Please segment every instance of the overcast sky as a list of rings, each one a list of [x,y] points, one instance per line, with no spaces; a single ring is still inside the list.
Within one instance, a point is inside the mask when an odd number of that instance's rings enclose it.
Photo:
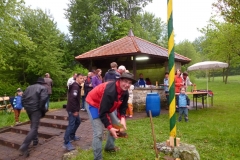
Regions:
[[[202,34],[196,28],[202,28],[207,25],[207,22],[210,18],[212,11],[213,13],[211,4],[217,0],[173,0],[173,20],[175,39],[177,43],[183,40],[187,39],[191,41],[200,36]],[[57,23],[58,28],[64,33],[68,33],[68,29],[67,26],[69,25],[68,21],[64,16],[64,11],[67,7],[68,0],[25,0],[27,6],[31,5],[33,9],[34,8],[40,8],[44,10],[49,10],[54,19]],[[167,22],[167,0],[153,0],[153,3],[149,4],[145,9],[145,10],[154,14],[162,19],[162,21]]]

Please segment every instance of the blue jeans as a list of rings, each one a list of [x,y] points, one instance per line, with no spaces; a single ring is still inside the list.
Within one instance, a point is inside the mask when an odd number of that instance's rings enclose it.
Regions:
[[[82,109],[85,109],[85,96],[82,96]]]
[[[183,114],[186,122],[188,119],[188,108],[186,107],[179,107],[179,119],[177,120],[181,121],[182,117]]]
[[[169,95],[166,95],[167,103],[167,108],[169,108]],[[165,94],[169,94],[169,91],[165,91]]]
[[[45,107],[47,111],[49,107],[50,95],[48,95],[47,100],[45,106]]]
[[[103,135],[103,131],[104,127],[102,121],[101,122],[100,118],[93,119],[89,110],[89,105],[86,101],[85,106],[85,107],[89,116],[89,118],[91,121],[92,126],[93,130],[93,138],[92,145],[94,157],[94,160],[98,160],[103,159],[102,156],[102,144],[103,138],[102,140]],[[106,150],[113,149],[115,147],[114,142],[115,142],[115,138],[110,135],[110,132],[108,132],[107,142],[106,143],[105,148]]]
[[[23,143],[20,148],[21,148],[22,151],[26,151],[33,140],[34,141],[38,141],[38,131],[40,120],[42,116],[42,115],[41,111],[37,110],[37,111],[32,112],[34,113],[28,114],[28,118],[29,117],[31,123],[30,127],[31,129],[28,133]]]
[[[76,117],[74,116],[72,112],[68,112],[68,117],[69,123],[66,129],[64,137],[64,143],[66,144],[72,139],[75,137],[75,134],[81,122],[79,115]]]

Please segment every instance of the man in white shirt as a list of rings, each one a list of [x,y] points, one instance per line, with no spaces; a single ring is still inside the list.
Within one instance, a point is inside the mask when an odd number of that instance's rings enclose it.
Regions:
[[[70,88],[68,87],[74,83],[76,79],[77,73],[75,73],[74,72],[73,77],[69,78],[67,82],[67,85],[68,89]]]
[[[185,72],[183,72],[182,76],[184,84],[184,85],[187,91],[187,86],[193,86],[195,85],[191,82],[189,76],[188,78],[188,74],[185,70]]]

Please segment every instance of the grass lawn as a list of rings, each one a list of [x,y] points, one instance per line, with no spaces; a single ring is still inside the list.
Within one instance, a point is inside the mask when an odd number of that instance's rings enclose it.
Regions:
[[[214,82],[209,82],[209,89],[214,92],[214,107],[195,110],[191,110],[189,113],[189,123],[181,122],[176,122],[177,130],[177,137],[181,138],[181,142],[195,145],[200,155],[201,159],[206,160],[232,160],[239,159],[240,155],[240,139],[239,141],[240,127],[237,125],[240,124],[240,103],[239,99],[240,91],[240,76],[230,76],[228,84],[224,84],[221,77],[214,79]],[[155,158],[155,153],[153,149],[153,139],[151,133],[151,126],[149,117],[144,119],[128,121],[127,124],[128,129],[127,132],[129,136],[127,139],[117,139],[115,144],[121,148],[120,152],[110,154],[103,152],[104,159],[111,160],[151,160]],[[158,117],[154,117],[153,120],[156,137],[157,142],[165,142],[169,137],[169,119],[168,115],[161,115]],[[79,149],[77,160],[86,160],[93,159],[93,155],[92,150],[85,151]],[[197,84],[197,89],[206,89],[206,79],[195,79],[195,83]],[[164,157],[161,153],[160,157]]]
[[[0,111],[0,128],[8,126],[11,126],[15,124],[14,111],[11,112],[13,113],[8,114],[7,112],[7,114],[4,112]],[[50,110],[55,109],[62,108],[62,105],[67,103],[65,102],[67,101],[62,101],[60,102],[50,102]],[[26,110],[22,110],[20,116],[20,121],[23,122],[28,121],[29,119],[25,111]]]
[[[206,160],[237,160],[240,156],[240,139],[239,141],[240,127],[237,125],[240,124],[240,102],[239,98],[240,92],[240,76],[230,76],[228,84],[224,84],[221,77],[213,79],[214,81],[209,82],[209,89],[214,92],[214,107],[195,110],[191,110],[189,113],[189,123],[181,122],[176,122],[177,130],[177,137],[181,138],[181,142],[195,145],[200,155],[201,159]],[[103,152],[104,159],[111,160],[151,160],[155,158],[155,153],[153,149],[153,139],[151,133],[151,126],[149,117],[144,119],[127,121],[127,125],[128,129],[127,132],[129,136],[127,139],[117,139],[115,144],[121,148],[120,152],[114,153],[107,153]],[[169,137],[169,119],[168,115],[161,115],[153,118],[153,120],[156,137],[157,142],[165,142]],[[8,126],[14,124],[14,114],[7,115],[0,113],[0,126]],[[92,150],[80,150],[76,160],[86,160],[93,159],[93,155]],[[206,79],[195,79],[195,83],[197,84],[197,89],[206,89]],[[62,108],[62,105],[67,103],[65,102],[67,101],[61,102],[50,103],[50,108]],[[20,121],[26,121],[27,117],[25,113],[21,113]],[[164,157],[161,153],[160,157]]]

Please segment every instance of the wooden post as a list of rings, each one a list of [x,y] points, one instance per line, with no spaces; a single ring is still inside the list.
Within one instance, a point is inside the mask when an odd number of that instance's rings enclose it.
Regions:
[[[173,25],[173,21],[172,6],[173,0],[167,0],[167,5],[168,9],[167,13],[168,27],[168,43],[169,67],[169,107],[170,128],[170,138],[170,145],[173,143],[171,143],[172,138],[174,138],[174,146],[176,146],[176,116],[175,109],[176,105],[175,98],[175,81],[174,83],[175,75],[175,62],[174,43],[174,38]]]
[[[154,144],[155,155],[156,154],[155,160],[158,160],[159,159],[156,145],[156,138],[154,132],[154,128],[152,120],[152,117],[151,110],[149,110],[149,115],[151,124],[152,132],[152,133]]]

